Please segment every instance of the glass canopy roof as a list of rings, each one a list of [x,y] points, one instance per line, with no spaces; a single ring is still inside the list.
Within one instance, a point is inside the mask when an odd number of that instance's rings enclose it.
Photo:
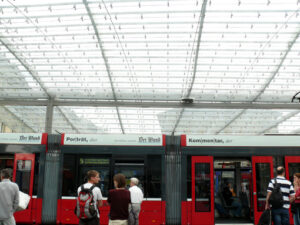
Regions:
[[[0,5],[0,123],[10,127],[15,132],[102,133],[211,134],[250,135],[261,135],[269,133],[296,134],[300,132],[300,109],[299,100],[291,102],[293,96],[300,91],[300,0],[41,0],[1,0]]]

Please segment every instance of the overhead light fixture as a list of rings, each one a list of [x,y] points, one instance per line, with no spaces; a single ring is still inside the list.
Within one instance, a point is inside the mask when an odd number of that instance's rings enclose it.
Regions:
[[[181,101],[182,104],[192,104],[194,101],[194,99],[192,98],[182,98]]]
[[[296,93],[292,98],[291,102],[295,102],[293,101],[298,100],[299,103],[300,101],[300,94],[299,96],[300,92],[300,91]]]

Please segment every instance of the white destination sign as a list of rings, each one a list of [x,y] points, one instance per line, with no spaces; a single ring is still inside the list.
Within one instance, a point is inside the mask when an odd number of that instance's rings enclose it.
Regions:
[[[9,144],[41,144],[42,140],[42,134],[30,133],[1,133],[0,136],[0,143]]]
[[[290,147],[300,147],[300,136],[230,136],[208,135],[202,135],[204,136],[196,135],[186,135],[186,146],[242,146],[246,147],[249,146],[264,146],[279,147],[283,146]],[[185,147],[184,143],[181,144]]]
[[[163,144],[163,135],[91,135],[65,134],[64,137],[64,145],[109,145],[130,146],[162,146]]]

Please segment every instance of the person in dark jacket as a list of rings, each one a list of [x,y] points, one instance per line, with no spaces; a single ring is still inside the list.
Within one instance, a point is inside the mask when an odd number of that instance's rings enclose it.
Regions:
[[[234,217],[241,217],[242,215],[242,207],[241,203],[237,200],[233,198],[233,194],[234,192],[232,187],[230,183],[226,182],[222,192],[223,197],[225,201],[228,206],[232,206],[234,209],[233,214],[234,212]]]

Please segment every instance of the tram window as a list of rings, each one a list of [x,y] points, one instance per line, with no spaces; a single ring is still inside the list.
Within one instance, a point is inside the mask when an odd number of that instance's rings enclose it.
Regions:
[[[108,196],[109,184],[109,174],[110,169],[109,168],[110,164],[110,160],[108,158],[100,157],[81,157],[79,160],[79,181],[78,186],[83,183],[87,182],[87,180],[86,175],[89,170],[95,170],[99,172],[100,177],[100,181],[97,185],[100,189],[103,196],[103,197],[107,197]],[[77,191],[77,186],[76,189]]]
[[[211,203],[210,204],[211,198],[210,199],[211,194],[211,190],[210,183],[211,183],[210,178],[210,164],[208,163],[196,163],[195,166],[195,211],[198,212],[209,212],[211,211],[210,207]]]
[[[157,156],[153,155],[155,156],[148,156],[148,165],[147,170],[148,168],[147,175],[148,173],[147,180],[147,186],[146,190],[145,197],[156,198],[161,197],[161,156]]]
[[[32,161],[30,160],[17,160],[16,177],[16,182],[18,185],[20,190],[25,193],[29,194],[30,187],[31,169]]]
[[[76,180],[76,159],[75,155],[71,155],[67,154],[69,155],[64,155],[63,172],[62,194],[64,196],[76,196],[76,191],[77,187]]]
[[[288,163],[288,168],[289,172],[288,176],[290,181],[293,182],[293,174],[298,173],[300,170],[300,163]]]
[[[268,163],[256,163],[256,181],[257,201],[257,207],[258,211],[263,211],[265,208],[265,203],[266,199],[267,191],[268,184],[271,178],[270,171],[270,164]]]
[[[145,187],[145,183],[144,176],[145,178],[144,169],[144,161],[134,160],[135,161],[121,160],[115,162],[114,174],[121,173],[125,175],[126,179],[126,188],[129,188],[130,186],[130,178],[132,177],[136,177],[139,181],[139,186],[142,190],[144,192]]]
[[[187,158],[187,172],[186,170],[187,174],[186,176],[187,182],[187,198],[191,198],[190,199],[192,198],[191,189],[192,185],[190,184],[192,183],[191,180],[191,158],[189,155]]]
[[[4,156],[0,157],[0,170],[10,168],[8,169],[13,169],[14,165],[14,161],[13,157],[7,156]]]

